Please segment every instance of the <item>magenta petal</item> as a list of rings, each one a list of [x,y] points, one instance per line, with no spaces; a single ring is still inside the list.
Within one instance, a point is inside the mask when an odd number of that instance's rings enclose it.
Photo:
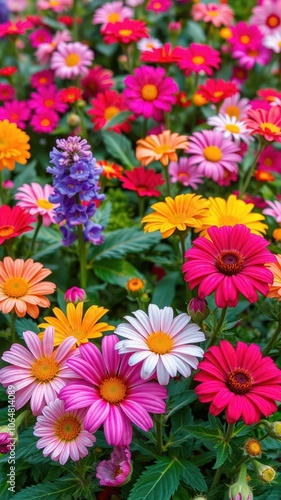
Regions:
[[[86,415],[84,422],[84,428],[90,432],[95,432],[105,420],[107,417],[110,409],[110,405],[109,403],[104,401],[105,400],[98,399],[100,400],[95,401],[90,407]]]
[[[124,400],[120,405],[122,409],[129,419],[136,425],[145,431],[147,431],[153,426],[153,422],[150,416],[146,410],[139,404],[133,401]]]
[[[115,335],[109,335],[104,337],[103,336],[102,345],[102,352],[105,365],[109,375],[112,376],[116,375],[121,359],[119,352],[115,349],[115,345],[119,342],[119,338]]]
[[[104,423],[104,432],[106,440],[109,445],[116,446],[120,445],[121,446],[129,445],[131,441],[131,437],[128,431],[128,424],[131,428],[131,424],[129,420],[123,412],[121,407],[114,405],[110,405],[109,413]],[[128,442],[128,437],[130,439]]]
[[[229,404],[226,413],[226,418],[228,423],[235,423],[238,421],[242,414],[243,404],[242,406],[243,401],[242,396],[236,394],[232,399]]]

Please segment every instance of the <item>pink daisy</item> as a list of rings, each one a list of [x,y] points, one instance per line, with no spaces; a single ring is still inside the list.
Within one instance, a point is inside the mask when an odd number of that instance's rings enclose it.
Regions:
[[[0,121],[7,119],[11,123],[16,123],[17,127],[21,129],[26,129],[26,124],[25,122],[29,120],[30,114],[30,110],[26,101],[21,101],[13,100],[11,101],[6,101],[2,107],[0,107]]]
[[[264,216],[265,215],[268,215],[274,218],[277,223],[281,224],[281,202],[276,200],[277,201],[266,201],[266,205],[267,204],[269,208],[265,208],[263,211]]]
[[[32,215],[40,215],[42,218],[43,225],[47,227],[52,223],[55,223],[55,214],[54,209],[58,206],[49,202],[49,197],[53,192],[54,188],[46,183],[44,186],[34,182],[30,184],[32,185],[24,184],[20,187],[19,187],[14,197],[18,201],[17,205],[21,207],[27,211]]]
[[[50,43],[52,40],[52,35],[50,31],[46,29],[42,28],[39,28],[31,33],[29,36],[30,43],[33,48],[37,48],[40,44],[45,43]]]
[[[265,147],[260,156],[258,162],[258,166],[257,170],[277,172],[277,173],[281,174],[281,151],[279,150],[274,149],[272,145],[269,144],[269,145]]]
[[[146,119],[152,117],[156,121],[162,121],[163,117],[163,112],[170,112],[174,103],[176,102],[176,94],[179,90],[177,85],[171,77],[167,77],[164,69],[160,67],[155,68],[147,66],[142,66],[135,69],[134,74],[126,77],[124,81],[125,85],[124,96],[130,109],[138,116],[142,115]]]
[[[244,49],[235,49],[233,52],[232,57],[239,60],[239,65],[247,69],[248,70],[253,68],[256,63],[258,63],[263,66],[266,66],[269,62],[271,58],[271,51],[265,47],[260,44],[253,48],[248,47]]]
[[[207,45],[194,43],[191,43],[187,49],[182,49],[182,58],[177,61],[179,68],[183,70],[186,76],[193,72],[198,73],[204,72],[206,75],[210,76],[213,74],[214,70],[219,68],[221,61],[220,53],[218,51]]]
[[[227,98],[225,98],[220,107],[220,113],[229,115],[230,117],[234,117],[240,120],[247,117],[247,111],[251,108],[249,99],[245,98],[241,98],[240,94],[238,93],[237,93]]]
[[[250,48],[255,49],[256,46],[261,44],[263,37],[262,33],[257,26],[249,26],[245,21],[240,21],[235,25],[231,27],[232,37],[228,38],[228,42],[232,45],[233,50],[238,49],[244,50],[246,47]]]
[[[107,23],[114,23],[122,21],[127,18],[131,18],[135,15],[132,9],[126,6],[124,6],[122,1],[115,1],[104,3],[101,7],[96,9],[92,20],[92,24],[102,24],[103,29]]]
[[[233,11],[228,5],[211,3],[205,4],[201,2],[194,5],[191,10],[191,14],[194,21],[202,21],[206,23],[210,22],[210,23],[216,27],[222,26],[230,26],[232,23],[234,18]]]
[[[198,172],[208,178],[216,182],[220,181],[224,178],[226,171],[235,174],[238,172],[238,163],[241,159],[238,146],[233,143],[231,139],[224,139],[221,133],[211,130],[204,130],[201,132],[195,132],[190,138],[190,146],[188,153],[191,155],[190,160],[190,165],[198,165]]]
[[[96,97],[98,93],[103,92],[112,88],[114,84],[113,73],[110,69],[106,69],[99,65],[96,65],[88,71],[87,75],[81,80],[80,84],[83,89],[83,93],[84,97],[88,100],[92,97]]]
[[[69,367],[83,379],[71,382],[60,391],[60,398],[65,401],[65,410],[71,410],[81,408],[87,409],[84,426],[89,432],[95,432],[102,424],[107,444],[115,446],[124,446],[129,445],[132,439],[132,422],[146,432],[153,426],[153,422],[148,412],[165,413],[165,404],[163,400],[167,397],[167,390],[156,382],[145,382],[140,378],[139,367],[130,367],[128,363],[129,355],[121,355],[116,351],[115,346],[119,340],[116,335],[109,335],[102,338],[102,352],[93,344],[89,342],[80,346],[80,358],[69,360]]]
[[[132,472],[131,455],[129,447],[116,446],[111,454],[110,460],[104,460],[99,463],[96,468],[96,476],[100,481],[100,485],[105,486],[119,486],[123,484],[128,478]]]
[[[228,423],[236,423],[241,417],[246,425],[251,425],[259,422],[261,415],[267,417],[278,410],[275,401],[281,401],[281,372],[270,357],[263,357],[259,346],[252,344],[248,345],[240,340],[235,349],[227,340],[222,340],[219,346],[213,346],[205,353],[204,360],[199,363],[199,372],[195,374],[194,379],[201,383],[194,389],[202,403],[212,402],[209,410],[211,414],[216,416],[226,409],[226,419]]]
[[[59,13],[72,8],[73,2],[73,0],[61,0],[57,1],[51,0],[37,0],[37,8],[40,10],[47,10],[49,9],[55,12]]]
[[[146,10],[155,12],[156,13],[161,12],[165,12],[169,10],[172,6],[173,4],[171,0],[149,0],[149,1],[146,7]]]
[[[251,24],[258,26],[263,34],[267,35],[276,31],[280,31],[281,23],[281,0],[277,0],[274,2],[271,0],[264,0],[263,4],[253,7],[253,14],[250,20]]]
[[[45,330],[43,341],[40,341],[38,335],[31,331],[27,331],[23,332],[23,338],[28,348],[16,343],[12,345],[9,351],[5,351],[2,357],[3,360],[12,365],[5,367],[0,370],[0,378],[2,385],[6,388],[11,384],[15,387],[16,395],[15,409],[21,409],[30,399],[30,404],[31,410],[34,415],[39,415],[44,407],[50,402],[56,399],[59,392],[69,380],[77,378],[77,375],[67,366],[66,362],[70,356],[75,357],[79,350],[73,350],[76,340],[74,337],[67,337],[58,348],[54,350],[54,327],[49,327]]]
[[[74,462],[88,455],[88,447],[92,447],[96,439],[91,433],[84,429],[83,421],[85,414],[85,410],[79,410],[65,411],[64,402],[57,398],[42,409],[42,415],[38,416],[34,429],[34,435],[40,438],[36,444],[37,449],[43,449],[43,453],[44,457],[50,456],[53,461],[58,461],[63,466],[70,457]]]
[[[0,101],[4,101],[11,100],[13,99],[15,95],[15,91],[13,87],[12,86],[8,84],[0,83]]]
[[[55,85],[51,84],[52,85],[45,86],[47,85],[39,86],[36,92],[31,92],[30,96],[29,105],[31,108],[36,110],[36,113],[39,113],[47,108],[47,109],[63,113],[69,107],[65,103],[61,101],[58,91]]]
[[[171,178],[171,182],[174,183],[178,182],[184,186],[190,186],[194,190],[198,189],[198,185],[203,183],[203,174],[198,172],[198,166],[190,164],[190,159],[186,157],[181,157],[178,162],[170,162],[168,168],[169,174]]]
[[[59,44],[63,42],[68,42],[72,40],[72,38],[70,34],[67,30],[62,30],[64,31],[57,31],[54,37],[50,43],[44,43],[40,44],[38,48],[36,50],[35,55],[39,63],[39,64],[43,65],[48,63],[52,54],[56,49],[58,45]]]
[[[30,121],[30,124],[34,131],[40,133],[49,133],[53,131],[56,127],[59,121],[59,115],[55,112],[46,108],[40,112],[33,115]]]
[[[203,298],[215,292],[215,300],[217,307],[235,307],[239,299],[239,292],[252,304],[258,300],[257,290],[265,296],[269,289],[269,283],[273,283],[273,275],[265,266],[268,262],[276,262],[276,257],[266,248],[270,243],[262,237],[252,233],[249,228],[241,224],[232,226],[212,227],[207,230],[210,240],[204,237],[200,237],[193,242],[193,247],[185,253],[186,262],[183,266],[184,278],[191,289],[198,285],[198,297]]]
[[[54,72],[51,70],[42,70],[38,72],[37,72],[32,75],[30,79],[32,87],[37,88],[40,86],[47,86],[53,83],[54,81]]]
[[[85,76],[88,72],[88,67],[92,64],[94,57],[94,52],[86,45],[79,42],[67,43],[62,42],[57,45],[56,51],[52,55],[50,65],[54,71],[56,77],[64,79],[73,79],[79,76]]]
[[[263,136],[266,140],[270,142],[274,141],[281,143],[281,119],[279,107],[270,107],[268,110],[264,109],[254,109],[249,110],[247,114],[248,118],[245,119],[245,122],[252,135],[256,134]]]

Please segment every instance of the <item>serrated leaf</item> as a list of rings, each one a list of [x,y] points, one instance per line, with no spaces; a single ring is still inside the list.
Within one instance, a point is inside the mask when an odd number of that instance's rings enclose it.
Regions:
[[[172,407],[170,411],[166,414],[166,416],[165,420],[167,420],[176,412],[185,406],[191,403],[197,399],[198,399],[198,397],[193,390],[188,390],[179,396],[175,397],[176,398],[171,397],[169,401],[169,406],[171,406]]]
[[[121,134],[117,134],[113,132],[103,132],[102,135],[105,147],[108,153],[120,161],[123,166],[129,168],[133,168],[133,166],[137,164],[137,161],[134,154],[130,140]]]
[[[138,253],[149,248],[158,243],[161,238],[158,234],[147,234],[135,227],[134,227],[113,231],[105,236],[105,240],[103,244],[95,247],[94,246],[90,256],[93,257],[95,262],[98,260],[106,258],[118,258],[123,257],[129,253]]]
[[[144,443],[139,438],[135,436],[134,439],[131,444],[131,450],[133,451],[137,451],[143,455],[147,457],[154,458],[156,457],[152,446]]]
[[[67,477],[60,478],[53,482],[48,482],[29,487],[22,490],[14,495],[13,496],[14,500],[55,500],[71,500],[72,496],[77,490],[77,483],[71,476]]]
[[[170,306],[175,296],[176,284],[180,274],[177,270],[173,272],[169,273],[169,275],[163,277],[155,288],[152,298],[152,303],[157,305],[159,308],[163,308],[165,306]]]
[[[218,430],[213,429],[208,426],[199,425],[195,426],[186,426],[184,427],[185,431],[194,437],[195,437],[203,441],[220,442],[221,438],[219,434],[218,435]]]
[[[227,459],[232,450],[231,449],[230,445],[224,441],[221,441],[220,443],[219,441],[215,447],[216,449],[216,461],[214,466],[213,469],[217,469],[223,465]]]
[[[180,476],[181,480],[191,487],[195,490],[200,491],[205,491],[207,490],[207,486],[203,476],[199,468],[190,462],[186,460],[180,459],[178,457],[178,463],[180,464],[181,468]]]
[[[39,333],[40,330],[39,329],[36,322],[29,318],[17,318],[15,322],[15,326],[16,332],[19,336],[21,338],[23,338],[23,332],[30,330],[34,332],[35,333]]]
[[[137,480],[127,500],[169,500],[178,487],[181,468],[176,458],[162,457],[157,460],[156,463],[146,468],[146,469]]]
[[[93,270],[98,277],[105,282],[109,283],[123,287],[126,287],[127,282],[132,278],[136,277],[144,280],[144,276],[131,264],[125,260],[111,259],[101,259],[94,264]]]
[[[132,116],[132,112],[130,111],[124,111],[122,112],[121,112],[116,115],[104,125],[103,130],[108,130],[109,128],[119,124],[125,121],[130,116]]]

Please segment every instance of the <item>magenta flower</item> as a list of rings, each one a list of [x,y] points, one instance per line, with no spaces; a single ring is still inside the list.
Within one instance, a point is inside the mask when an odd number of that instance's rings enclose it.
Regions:
[[[0,432],[0,453],[5,454],[9,452],[14,439],[9,432]]]
[[[198,172],[198,166],[190,164],[190,159],[186,157],[181,157],[178,162],[170,162],[168,168],[169,174],[171,178],[171,182],[174,183],[178,182],[185,186],[190,186],[194,190],[198,189],[198,185],[203,183],[203,174]]]
[[[238,164],[241,160],[239,153],[239,147],[233,143],[232,139],[225,139],[221,133],[211,130],[204,130],[201,132],[195,132],[190,138],[190,147],[188,151],[191,156],[189,161],[191,165],[198,165],[198,172],[208,178],[216,182],[223,180],[226,176],[226,173],[236,174],[238,171]]]
[[[141,379],[139,366],[129,367],[128,362],[130,355],[121,355],[115,350],[115,346],[119,340],[116,335],[107,335],[102,340],[102,353],[94,344],[90,343],[80,345],[80,358],[68,360],[68,365],[76,374],[81,376],[82,380],[70,383],[60,391],[59,397],[64,400],[66,411],[81,408],[87,409],[84,426],[89,432],[95,432],[102,424],[106,440],[110,446],[124,446],[129,445],[132,439],[132,422],[146,432],[153,426],[153,422],[148,412],[165,413],[165,404],[163,400],[167,397],[167,390],[156,382],[148,382]]]
[[[4,102],[4,106],[0,108],[0,121],[7,119],[11,123],[16,123],[17,127],[24,129],[27,127],[25,122],[29,119],[30,115],[30,110],[26,101],[21,101],[13,100]]]
[[[64,298],[66,302],[70,302],[74,304],[77,304],[78,302],[82,302],[86,300],[86,292],[82,289],[78,287],[74,286],[72,288],[68,289],[65,293]]]
[[[213,75],[214,70],[219,68],[221,61],[220,53],[216,50],[209,46],[204,44],[191,43],[189,47],[185,49],[181,49],[182,57],[176,62],[180,69],[184,70],[185,75],[188,76],[193,72],[202,74],[202,72],[209,76]]]
[[[30,124],[34,131],[40,133],[49,133],[53,131],[56,127],[59,121],[59,115],[54,111],[50,109],[46,108],[45,109],[33,115],[30,121]]]
[[[144,116],[145,120],[152,117],[156,121],[161,122],[163,118],[163,112],[170,112],[174,103],[176,102],[176,94],[179,90],[177,85],[171,77],[167,77],[164,69],[160,67],[155,68],[147,66],[142,66],[135,69],[134,74],[126,77],[124,81],[126,87],[124,91],[124,95],[130,110],[134,112],[136,116]]]
[[[55,85],[52,84],[47,86],[39,86],[36,92],[31,92],[30,96],[29,105],[31,108],[35,109],[37,113],[39,113],[47,108],[47,109],[62,113],[65,112],[68,106],[60,99],[58,91]]]
[[[43,457],[50,456],[53,461],[59,461],[61,465],[65,464],[70,457],[74,462],[88,455],[88,447],[92,446],[96,439],[91,433],[84,429],[84,422],[85,410],[74,410],[70,412],[65,411],[64,402],[57,398],[42,409],[42,415],[38,416],[34,429],[34,435],[40,438],[35,446],[39,449],[43,449]]]
[[[99,463],[96,468],[96,476],[100,481],[100,485],[105,486],[120,486],[127,480],[130,475],[132,470],[131,465],[131,454],[129,448],[127,447],[116,446],[111,454],[110,460],[104,460]]]
[[[241,417],[246,425],[256,424],[260,419],[262,414],[267,417],[278,410],[275,401],[281,401],[281,372],[270,357],[262,357],[260,347],[254,344],[248,345],[239,341],[235,349],[228,341],[222,340],[219,346],[213,346],[206,352],[203,360],[198,365],[199,372],[195,374],[194,379],[201,382],[194,390],[202,403],[212,402],[209,410],[211,414],[216,416],[225,409],[227,423],[236,423]]]
[[[28,349],[21,345],[16,343],[12,345],[9,351],[5,351],[2,357],[3,360],[12,365],[5,367],[0,370],[0,380],[3,386],[7,387],[11,384],[15,385],[16,397],[15,407],[17,410],[23,407],[30,399],[30,406],[34,415],[39,415],[45,406],[56,398],[61,388],[66,384],[67,380],[77,378],[77,375],[68,368],[65,361],[71,356],[76,356],[78,351],[72,349],[77,340],[73,337],[67,337],[54,352],[54,327],[46,328],[42,342],[39,340],[38,335],[31,331],[24,332],[23,336]]]
[[[264,266],[268,263],[276,261],[276,257],[266,248],[270,243],[262,237],[252,233],[246,226],[239,224],[232,227],[228,226],[219,227],[215,226],[208,229],[208,234],[211,240],[204,237],[197,238],[193,243],[193,247],[185,253],[186,262],[183,266],[184,278],[191,289],[198,285],[198,296],[203,299],[215,291],[215,300],[217,307],[235,307],[239,301],[239,292],[252,304],[258,300],[257,290],[266,296],[273,281],[273,274]]]
[[[94,52],[85,44],[78,42],[66,43],[60,42],[57,47],[51,58],[50,66],[55,72],[55,76],[62,79],[73,79],[77,77],[84,76],[88,73],[88,69],[92,64],[94,57]]]
[[[37,88],[40,86],[46,85],[47,86],[53,83],[54,81],[54,71],[50,70],[45,69],[47,70],[42,70],[37,72],[32,75],[31,76],[30,81],[31,85],[33,88]]]

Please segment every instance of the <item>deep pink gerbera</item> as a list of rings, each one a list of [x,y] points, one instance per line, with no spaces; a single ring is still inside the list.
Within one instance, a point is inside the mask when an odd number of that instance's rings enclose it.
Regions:
[[[208,102],[217,103],[237,93],[238,91],[237,86],[232,82],[227,82],[222,79],[214,80],[216,79],[209,79],[203,84],[199,85],[198,89],[198,93],[200,93]]]
[[[160,191],[155,188],[165,183],[165,181],[161,173],[157,173],[152,169],[147,169],[143,167],[137,167],[130,171],[126,170],[121,178],[122,183],[122,187],[129,190],[136,191],[138,195],[142,197],[146,196],[153,197],[157,197],[161,195]]]
[[[98,93],[96,98],[92,99],[91,102],[92,108],[88,112],[94,125],[94,130],[99,130],[103,128],[108,122],[120,113],[124,111],[129,111],[128,105],[126,103],[123,95],[118,93],[116,90],[107,90],[102,93]],[[130,120],[133,120],[133,115],[130,115],[117,124],[113,126],[108,128],[108,130],[112,130],[117,133],[122,133],[120,132],[128,133],[131,128]]]
[[[47,86],[51,85],[54,81],[54,73],[53,71],[48,69],[49,70],[42,70],[35,73],[30,77],[31,86],[37,89],[40,86]]]
[[[192,72],[198,73],[203,72],[210,76],[213,74],[214,69],[218,69],[221,61],[220,53],[216,50],[209,46],[204,44],[191,43],[187,49],[182,49],[183,57],[177,61],[177,65],[178,65],[180,69],[184,70],[185,75],[188,76]]]
[[[11,85],[3,83],[0,83],[0,101],[5,101],[13,99],[15,94],[15,90],[14,89]]]
[[[29,119],[30,115],[30,110],[28,106],[26,101],[11,100],[13,101],[6,101],[0,109],[0,121],[7,119],[11,123],[16,123],[17,127],[24,129],[27,127],[25,122]]]
[[[113,23],[108,23],[105,27],[101,29],[101,33],[104,37],[104,41],[106,44],[119,43],[128,44],[132,42],[136,42],[143,38],[148,38],[148,35],[145,22],[137,20],[131,19],[125,19],[119,22]]]
[[[266,248],[270,243],[262,237],[252,233],[249,228],[241,224],[233,226],[212,227],[207,230],[210,240],[204,237],[200,237],[193,242],[193,247],[185,253],[186,262],[183,266],[184,278],[191,289],[198,285],[198,297],[203,298],[215,292],[215,300],[217,307],[235,307],[239,301],[239,292],[252,304],[258,300],[257,290],[264,295],[268,294],[269,286],[273,281],[273,274],[264,266],[268,263],[276,261],[276,257]]]
[[[194,390],[202,403],[212,402],[209,410],[211,414],[216,416],[225,409],[227,423],[236,423],[241,417],[246,425],[256,424],[260,419],[262,414],[267,417],[278,410],[275,401],[281,401],[281,372],[269,356],[263,358],[259,346],[252,344],[248,345],[240,340],[235,349],[228,341],[222,340],[219,346],[211,346],[198,366],[199,372],[195,374],[194,379],[201,382]]]
[[[83,95],[86,100],[92,97],[96,97],[99,92],[103,92],[110,89],[114,84],[113,77],[113,73],[110,69],[106,69],[99,65],[97,65],[90,69],[87,75],[82,79],[80,83],[83,90]]]
[[[102,352],[93,344],[89,342],[80,346],[80,358],[68,360],[68,366],[83,379],[68,384],[61,390],[59,398],[64,400],[66,410],[86,408],[87,412],[84,422],[84,428],[90,432],[95,432],[102,424],[106,440],[112,446],[124,446],[129,445],[132,439],[132,422],[146,432],[153,426],[153,422],[148,412],[165,413],[165,404],[163,400],[168,396],[165,388],[156,382],[147,382],[140,378],[140,370],[138,366],[130,367],[128,363],[130,354],[121,355],[115,350],[115,346],[119,340],[116,335],[109,335],[102,338]]]
[[[47,108],[47,109],[52,110],[56,112],[65,112],[68,106],[60,99],[59,93],[55,85],[52,84],[48,86],[39,86],[36,92],[31,92],[30,97],[29,106],[34,109],[35,109],[37,113],[43,111]]]
[[[254,49],[257,45],[261,43],[263,38],[262,34],[258,27],[254,25],[250,27],[245,21],[239,21],[236,25],[231,27],[232,36],[228,39],[228,43],[232,45],[233,49],[240,49],[245,50],[246,48],[250,48]]]
[[[126,77],[124,81],[126,87],[124,91],[124,96],[130,109],[138,116],[142,115],[147,119],[151,117],[156,121],[162,121],[163,117],[163,112],[170,112],[174,103],[176,102],[176,94],[179,90],[177,85],[173,79],[167,76],[165,70],[159,67],[155,68],[147,66],[142,66],[135,69],[134,74]]]
[[[59,121],[59,115],[54,111],[47,108],[45,108],[45,109],[33,115],[30,121],[30,124],[34,131],[40,133],[49,133],[53,131],[56,127]]]

